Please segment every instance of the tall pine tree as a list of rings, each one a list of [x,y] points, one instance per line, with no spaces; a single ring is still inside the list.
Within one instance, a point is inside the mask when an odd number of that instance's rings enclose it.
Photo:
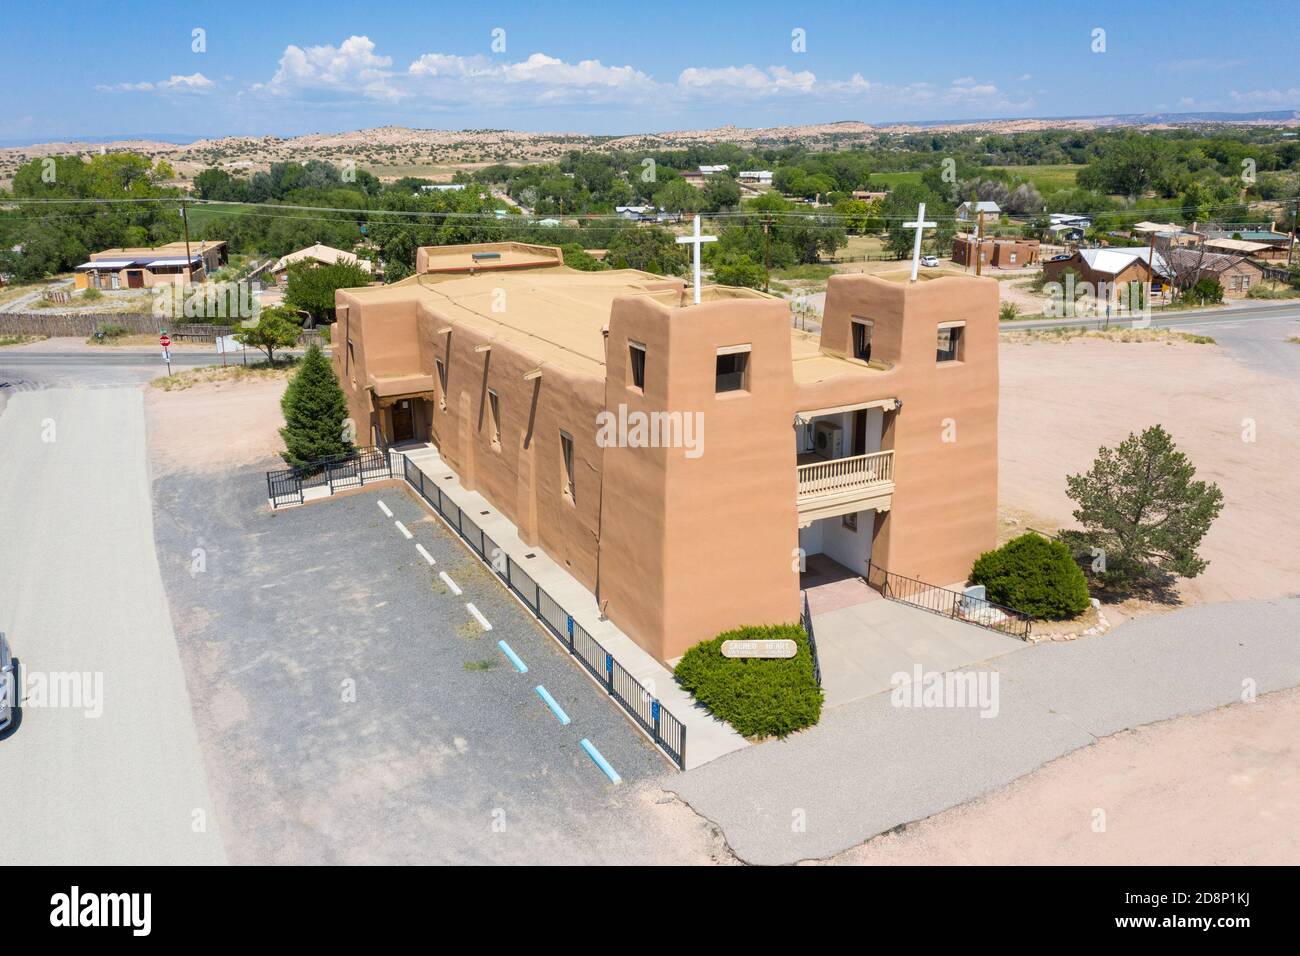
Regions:
[[[329,456],[349,454],[355,449],[344,430],[348,414],[346,398],[337,380],[330,361],[317,345],[312,345],[282,397],[281,405],[286,424],[279,430],[287,448],[281,455],[287,463],[298,467]]]

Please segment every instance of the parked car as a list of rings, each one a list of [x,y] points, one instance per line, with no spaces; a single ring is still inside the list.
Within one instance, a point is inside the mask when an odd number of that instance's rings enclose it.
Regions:
[[[17,688],[13,662],[8,642],[4,633],[0,631],[0,731],[7,729],[12,722],[14,711],[17,705]]]
[[[920,260],[921,265],[925,267],[938,267],[939,261],[937,257],[932,255],[922,256]]]

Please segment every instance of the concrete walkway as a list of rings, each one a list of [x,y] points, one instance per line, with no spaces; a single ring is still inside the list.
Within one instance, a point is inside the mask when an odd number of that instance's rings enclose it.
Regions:
[[[890,694],[880,694],[827,710],[818,726],[784,741],[756,745],[669,781],[666,785],[722,830],[737,856],[752,863],[777,864],[829,857],[887,830],[977,798],[1076,748],[1123,729],[1240,702],[1247,688],[1259,694],[1300,685],[1300,599],[1206,605],[1134,620],[1100,637],[1031,646],[981,668],[999,677],[997,717],[983,718],[975,708],[892,706]]]
[[[826,706],[833,707],[893,689],[895,673],[911,674],[917,665],[925,672],[945,672],[1029,648],[1029,644],[1002,634],[881,598],[813,615],[813,628],[819,656]]]
[[[748,746],[748,742],[728,725],[712,716],[677,685],[670,670],[645,651],[610,621],[601,617],[594,595],[537,547],[526,545],[519,537],[516,526],[482,495],[464,488],[455,472],[443,461],[436,448],[430,446],[399,451],[425,474],[426,487],[436,486],[473,519],[475,523],[592,636],[632,675],[687,727],[686,764],[689,770]]]

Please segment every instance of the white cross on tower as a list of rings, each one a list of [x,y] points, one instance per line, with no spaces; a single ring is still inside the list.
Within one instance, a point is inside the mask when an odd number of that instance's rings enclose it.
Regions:
[[[694,304],[701,304],[701,248],[703,243],[717,240],[716,236],[701,235],[701,221],[698,213],[694,219],[694,226],[693,235],[677,237],[675,241],[679,244],[693,244],[694,298]]]
[[[903,223],[903,229],[916,229],[910,282],[915,282],[917,279],[922,240],[923,229],[936,227],[938,223],[925,221],[925,203],[919,203],[916,221]]]

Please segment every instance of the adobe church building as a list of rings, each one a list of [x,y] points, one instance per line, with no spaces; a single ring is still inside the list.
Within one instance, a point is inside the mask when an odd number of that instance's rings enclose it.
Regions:
[[[516,242],[420,249],[416,274],[392,285],[338,291],[334,362],[362,443],[432,442],[466,488],[478,491],[516,525],[524,542],[541,549],[595,594],[605,616],[661,661],[673,660],[694,644],[738,625],[798,621],[800,614],[800,552],[825,555],[861,575],[868,562],[942,586],[964,580],[975,557],[995,545],[997,492],[997,285],[994,279],[938,274],[913,284],[890,277],[843,275],[830,278],[821,335],[794,330],[786,301],[747,289],[705,287],[698,305],[684,281],[633,270],[581,272],[564,267],[560,250]]]

